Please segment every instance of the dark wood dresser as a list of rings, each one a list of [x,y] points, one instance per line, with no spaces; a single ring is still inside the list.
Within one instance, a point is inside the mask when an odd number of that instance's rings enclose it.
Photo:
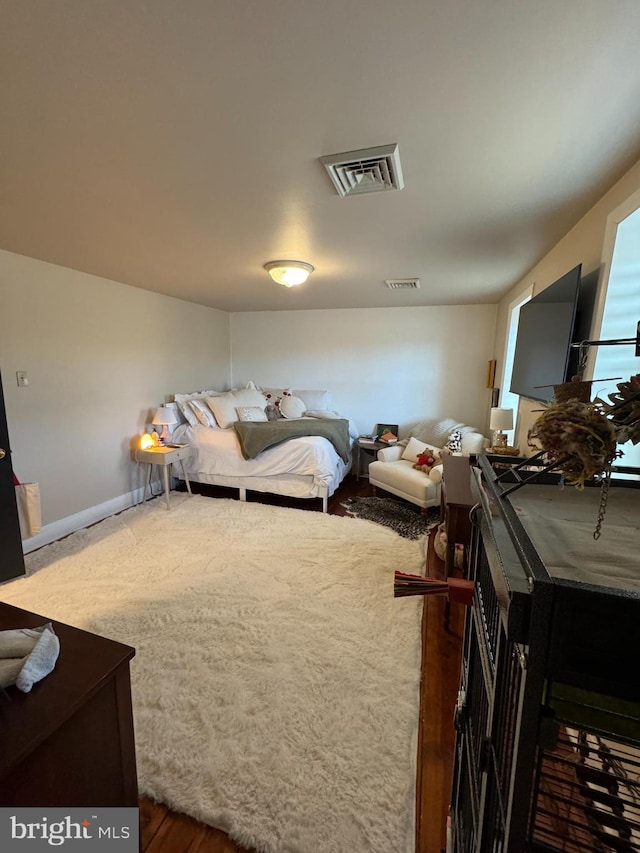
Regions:
[[[0,602],[0,630],[36,627],[51,621],[60,641],[60,654],[54,670],[26,694],[13,687],[7,689],[10,700],[0,706],[0,806],[96,806],[106,807],[123,806],[138,807],[138,795],[129,670],[129,662],[136,652],[133,648]]]

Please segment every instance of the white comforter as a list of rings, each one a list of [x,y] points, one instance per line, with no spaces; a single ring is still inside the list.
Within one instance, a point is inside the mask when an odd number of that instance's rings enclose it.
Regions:
[[[186,464],[188,473],[197,479],[197,473],[213,477],[265,477],[286,474],[311,475],[316,483],[334,484],[341,481],[347,468],[330,441],[322,437],[312,436],[291,439],[261,453],[256,459],[246,460],[242,456],[239,443],[234,429],[214,429],[198,425],[194,427],[184,424],[175,429],[172,437],[174,442],[187,443],[194,448],[194,454]]]

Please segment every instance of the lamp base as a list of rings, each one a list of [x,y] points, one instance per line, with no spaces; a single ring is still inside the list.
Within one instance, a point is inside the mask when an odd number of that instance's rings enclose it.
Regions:
[[[507,434],[503,432],[499,431],[494,433],[493,438],[493,447],[496,448],[507,447]]]

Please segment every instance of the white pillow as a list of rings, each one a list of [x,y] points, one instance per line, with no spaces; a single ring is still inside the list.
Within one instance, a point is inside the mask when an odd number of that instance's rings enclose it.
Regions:
[[[463,455],[480,454],[487,444],[487,439],[480,433],[472,432],[462,435],[461,446]]]
[[[264,408],[259,406],[243,406],[237,407],[236,411],[240,422],[266,422],[268,418]]]
[[[416,462],[418,457],[428,446],[427,444],[411,436],[400,458],[408,460],[414,463]]]
[[[436,448],[445,446],[451,434],[454,430],[458,430],[463,434],[476,431],[475,428],[461,423],[452,418],[445,418],[440,420],[436,419],[431,419],[418,423],[411,429],[410,434],[416,437],[420,440],[427,442],[428,446]]]
[[[330,406],[329,392],[326,390],[300,390],[294,389],[291,394],[302,399],[305,404],[305,408],[309,410],[329,410]]]
[[[256,406],[264,409],[266,404],[265,398],[261,392],[255,389],[240,389],[213,397],[206,397],[206,403],[212,411],[219,426],[224,429],[231,427],[238,420],[237,407],[251,407]]]
[[[279,409],[282,417],[289,419],[300,418],[303,416],[306,410],[306,405],[300,397],[292,396],[286,396],[281,399]]]
[[[341,419],[344,417],[337,412],[328,410],[307,410],[303,413],[305,417],[311,417],[321,419]]]
[[[212,397],[217,395],[221,392],[214,390],[207,390],[203,391],[181,394],[174,394],[174,400],[183,416],[191,426],[197,426],[199,422],[193,410],[189,404],[191,400],[198,399],[204,399],[207,397]]]
[[[240,406],[244,407],[249,406],[251,407],[256,406],[260,407],[264,409],[267,403],[266,399],[262,392],[254,388],[247,388],[243,389],[234,390],[233,394],[237,402],[235,406]]]
[[[231,427],[233,423],[237,421],[237,417],[236,408],[238,404],[232,391],[213,397],[207,397],[205,401],[207,405],[212,411],[219,426],[223,429]]]
[[[204,400],[198,399],[190,400],[188,404],[194,412],[199,424],[206,427],[217,427],[217,424],[212,412]]]

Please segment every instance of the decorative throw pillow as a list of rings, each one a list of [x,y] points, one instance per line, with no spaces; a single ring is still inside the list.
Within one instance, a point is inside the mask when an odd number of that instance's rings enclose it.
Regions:
[[[330,406],[329,392],[325,390],[297,390],[290,387],[282,388],[264,387],[260,389],[267,400],[268,404],[274,405],[279,414],[280,404],[283,398],[293,396],[299,397],[305,404],[305,410],[321,410],[325,411],[329,410]]]
[[[462,453],[462,432],[459,430],[455,430],[450,433],[448,443],[444,446],[453,453]]]
[[[401,456],[401,458],[409,461],[415,463],[419,454],[420,454],[425,450],[428,445],[412,436],[408,442]]]
[[[301,418],[304,414],[306,410],[306,405],[299,397],[291,396],[283,396],[280,402],[279,410],[282,417],[289,419]]]
[[[274,406],[278,417],[280,417],[280,404],[283,398],[292,396],[292,390],[289,388],[284,389],[270,388],[262,388],[261,390],[268,404]]]
[[[257,406],[243,406],[235,408],[240,422],[266,422],[268,418],[264,408]]]
[[[224,429],[231,427],[238,419],[237,408],[255,406],[264,409],[266,403],[264,395],[256,389],[246,388],[228,392],[212,398],[206,398],[206,403],[212,411],[219,426]]]
[[[204,400],[198,399],[190,400],[188,404],[194,412],[199,424],[206,427],[218,427],[214,416]]]

